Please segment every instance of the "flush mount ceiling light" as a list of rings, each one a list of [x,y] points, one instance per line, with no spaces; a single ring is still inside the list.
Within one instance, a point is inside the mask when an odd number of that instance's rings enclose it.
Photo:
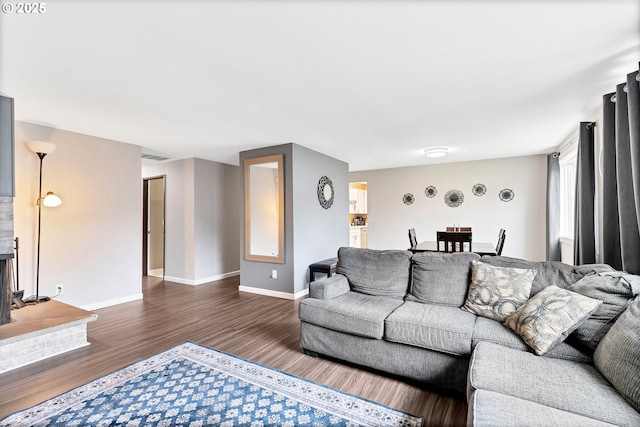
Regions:
[[[448,149],[445,147],[433,147],[435,148],[430,148],[425,150],[424,152],[425,156],[432,158],[442,157],[448,154]]]

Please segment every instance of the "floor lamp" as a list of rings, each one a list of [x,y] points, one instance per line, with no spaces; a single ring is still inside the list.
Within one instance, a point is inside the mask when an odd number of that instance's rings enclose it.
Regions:
[[[41,225],[41,217],[42,205],[49,207],[53,207],[58,206],[62,203],[61,199],[52,192],[48,192],[44,199],[42,196],[42,182],[43,160],[46,155],[51,153],[55,150],[56,145],[52,143],[41,141],[31,141],[26,144],[31,150],[37,154],[40,160],[39,169],[39,196],[37,201],[38,211],[37,234],[37,250],[36,273],[36,293],[23,301],[28,304],[37,304],[43,302],[50,301],[49,297],[39,295],[39,281],[40,259]]]

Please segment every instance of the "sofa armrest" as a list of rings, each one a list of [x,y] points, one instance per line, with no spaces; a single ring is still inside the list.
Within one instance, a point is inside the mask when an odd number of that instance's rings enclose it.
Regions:
[[[336,275],[318,280],[310,283],[309,286],[309,294],[311,298],[321,299],[325,300],[334,298],[344,294],[350,291],[350,287],[346,276],[337,273]]]

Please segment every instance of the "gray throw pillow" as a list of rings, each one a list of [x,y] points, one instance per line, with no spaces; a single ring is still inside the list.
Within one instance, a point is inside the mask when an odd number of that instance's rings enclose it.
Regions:
[[[473,253],[433,253],[426,252],[415,254],[412,258],[412,282],[409,295],[405,298],[408,301],[457,307],[461,307],[464,304],[470,281],[471,261],[480,259],[480,255]]]
[[[541,355],[563,340],[584,321],[600,306],[603,302],[552,285],[542,290],[514,312],[507,316],[504,325],[520,335],[524,342],[532,348],[536,354]]]
[[[567,289],[589,297],[603,301],[602,305],[584,322],[571,335],[579,342],[590,349],[594,350],[627,306],[640,291],[640,277],[620,272],[610,272],[612,273],[592,274],[587,276],[567,288]]]
[[[408,292],[411,268],[410,266],[412,253],[404,250],[377,250],[357,248],[343,247],[338,250],[339,260],[336,269],[337,273],[346,276],[353,291],[374,296],[383,296],[402,300]]]
[[[598,345],[594,354],[594,365],[615,388],[636,410],[640,411],[640,301],[640,297],[636,297],[611,328]]]
[[[481,316],[501,322],[511,313],[521,306],[528,300],[534,278],[536,274],[536,270],[493,266],[474,260],[472,264],[472,276],[466,301],[462,309]]]

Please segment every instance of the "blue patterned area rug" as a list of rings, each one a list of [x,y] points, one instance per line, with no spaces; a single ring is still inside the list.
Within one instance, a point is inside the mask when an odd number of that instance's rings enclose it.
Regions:
[[[213,349],[188,342],[115,372],[28,409],[12,415],[0,422],[1,426],[187,426],[191,427],[212,426],[422,426],[422,419],[340,391]]]

